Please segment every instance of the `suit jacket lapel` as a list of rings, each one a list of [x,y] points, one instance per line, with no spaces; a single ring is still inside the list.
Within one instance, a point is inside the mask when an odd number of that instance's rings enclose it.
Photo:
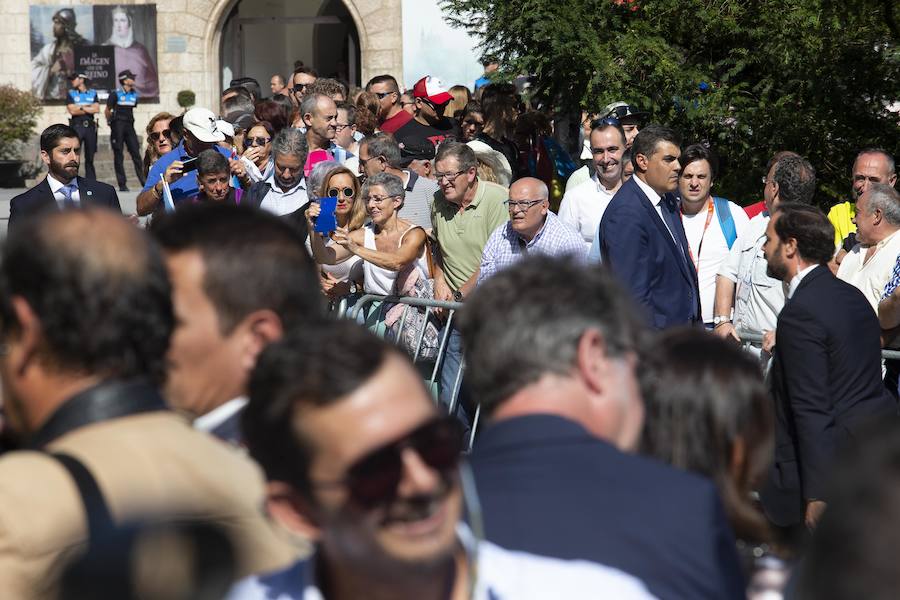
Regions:
[[[672,253],[683,275],[693,284],[695,275],[688,272],[689,265],[686,261],[682,251],[680,251],[673,240],[673,235],[677,235],[678,228],[676,228],[670,233],[669,229],[666,224],[662,221],[653,204],[640,187],[634,184],[639,196],[641,202],[648,215],[648,219],[656,226],[660,233],[668,243],[666,245]],[[664,196],[662,208],[664,216],[668,210],[665,197]]]

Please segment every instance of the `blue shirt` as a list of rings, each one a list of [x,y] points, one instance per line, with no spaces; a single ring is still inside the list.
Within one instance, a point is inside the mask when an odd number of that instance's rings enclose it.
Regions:
[[[133,108],[138,104],[138,93],[133,89],[128,92],[118,88],[116,91],[110,93],[107,102],[107,106],[115,111],[111,120],[118,121],[134,121]]]
[[[98,102],[98,98],[96,90],[87,89],[83,92],[73,88],[68,91],[68,104],[73,104],[81,106],[87,106]]]
[[[152,165],[142,192],[150,189],[159,182],[169,165],[176,161],[184,161],[190,158],[185,149],[183,141],[174,149],[162,156]],[[187,173],[170,185],[173,201],[176,205],[183,201],[187,201],[196,196],[199,192],[197,177],[197,169]],[[216,144],[215,148],[228,160],[231,156],[231,151]]]

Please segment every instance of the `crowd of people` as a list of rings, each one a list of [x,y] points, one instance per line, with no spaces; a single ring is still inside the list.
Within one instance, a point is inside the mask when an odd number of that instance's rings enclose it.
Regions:
[[[391,74],[376,76],[360,90],[301,65],[287,78],[274,74],[267,99],[253,78],[232,80],[218,107],[157,114],[149,121],[141,177],[136,214],[123,219],[115,187],[78,174],[89,126],[53,124],[40,135],[47,178],[13,200],[0,266],[0,374],[3,386],[3,442],[0,468],[0,577],[8,598],[732,598],[893,598],[900,575],[887,558],[900,523],[892,502],[900,482],[897,419],[899,365],[881,356],[900,332],[900,208],[893,157],[881,148],[862,148],[849,170],[849,199],[825,212],[816,207],[816,167],[788,148],[769,159],[760,200],[718,197],[719,164],[714,147],[656,123],[635,105],[619,101],[584,117],[581,153],[573,159],[553,138],[553,118],[515,85],[497,81],[495,61],[471,89],[424,76],[406,91]],[[73,121],[95,113],[95,100],[76,76]],[[405,296],[431,302],[430,310],[396,302]],[[113,115],[129,102],[129,87],[111,103]],[[424,385],[424,371],[436,373],[435,387]]]

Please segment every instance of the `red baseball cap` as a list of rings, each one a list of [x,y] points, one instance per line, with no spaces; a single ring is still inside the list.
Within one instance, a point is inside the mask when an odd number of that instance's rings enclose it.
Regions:
[[[454,98],[447,90],[439,79],[431,76],[425,76],[414,84],[413,89],[413,97],[426,99],[435,105],[439,106],[447,103]]]

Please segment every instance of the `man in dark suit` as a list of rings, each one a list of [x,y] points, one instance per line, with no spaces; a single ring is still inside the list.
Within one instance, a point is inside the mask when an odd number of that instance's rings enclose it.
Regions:
[[[776,414],[776,440],[775,461],[762,496],[763,508],[776,525],[787,527],[804,524],[812,530],[826,506],[825,490],[837,455],[856,440],[860,426],[871,420],[896,418],[897,406],[882,385],[880,351],[880,325],[867,300],[857,288],[834,277],[827,265],[834,252],[834,229],[820,209],[806,205],[785,203],[776,209],[768,225],[764,249],[770,275],[789,284],[786,303],[779,316],[771,378]]]
[[[173,301],[177,322],[168,353],[168,370],[165,393],[168,404],[194,418],[194,426],[235,444],[241,443],[238,421],[246,401],[246,386],[257,357],[267,344],[281,337],[284,332],[298,329],[310,319],[321,317],[324,305],[316,268],[304,245],[305,239],[289,222],[256,208],[221,203],[185,204],[175,212],[154,219],[152,233],[163,248],[173,287]]]
[[[634,176],[621,186],[605,211],[600,226],[602,260],[625,285],[644,310],[647,322],[656,329],[699,322],[701,317],[697,274],[689,253],[689,247],[673,192],[677,188],[680,169],[680,138],[669,128],[652,125],[640,131],[633,143],[632,152]]]
[[[470,459],[487,539],[507,548],[567,559],[583,559],[616,567],[643,580],[652,593],[661,598],[707,599],[744,598],[734,539],[713,483],[647,458],[629,454],[640,436],[644,411],[636,378],[637,349],[645,332],[630,307],[632,303],[603,268],[584,267],[568,260],[534,256],[494,275],[479,286],[463,310],[461,330],[467,350],[467,378],[490,423],[479,435]],[[478,513],[471,511],[472,523],[478,523]]]
[[[62,124],[54,124],[43,130],[40,139],[40,154],[49,171],[47,177],[34,187],[15,197],[11,200],[8,226],[12,228],[17,221],[26,216],[52,210],[89,205],[105,207],[122,213],[116,190],[110,185],[78,176],[81,146],[78,134],[72,127]]]

